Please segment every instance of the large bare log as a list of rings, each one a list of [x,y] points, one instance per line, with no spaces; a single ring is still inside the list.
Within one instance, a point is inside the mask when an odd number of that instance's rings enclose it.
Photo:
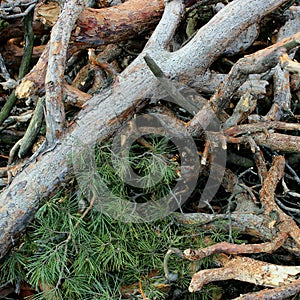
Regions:
[[[188,44],[178,51],[171,53],[165,50],[180,20],[184,7],[181,0],[174,0],[167,3],[161,20],[141,55],[120,75],[116,84],[110,89],[105,92],[90,99],[85,107],[79,114],[74,126],[69,128],[56,147],[40,155],[35,162],[28,163],[5,190],[0,194],[0,257],[3,257],[14,243],[14,239],[18,238],[21,231],[32,218],[35,211],[38,207],[41,198],[49,196],[61,182],[66,180],[67,175],[71,172],[71,168],[67,161],[72,152],[72,145],[79,140],[84,143],[93,142],[111,135],[125,121],[131,117],[133,113],[147,104],[146,98],[150,97],[156,89],[158,82],[147,67],[143,59],[146,53],[153,57],[167,75],[173,76],[178,75],[180,80],[188,81],[196,76],[203,76],[210,65],[235,38],[242,31],[285,2],[287,0],[269,0],[265,1],[255,0],[251,1],[237,0],[230,3],[223,9],[206,25],[202,28]]]

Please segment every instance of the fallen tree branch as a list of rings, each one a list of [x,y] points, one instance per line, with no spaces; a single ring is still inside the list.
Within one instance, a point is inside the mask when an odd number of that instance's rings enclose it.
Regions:
[[[256,142],[258,144],[277,151],[292,152],[299,153],[300,151],[300,137],[298,136],[289,135],[277,133],[270,133],[269,136],[264,133],[258,133],[254,135],[253,134],[253,138]]]
[[[269,226],[275,226],[276,223],[279,222],[278,226],[279,234],[283,233],[288,235],[293,238],[297,245],[296,252],[300,253],[300,229],[292,218],[284,213],[277,205],[274,198],[275,192],[276,187],[279,181],[284,175],[285,161],[284,156],[275,156],[273,160],[272,166],[267,175],[264,181],[260,194],[260,199],[263,206],[265,215],[271,217],[271,222],[270,220]]]
[[[279,63],[275,68],[274,77],[273,75],[274,81],[274,99],[273,104],[271,108],[267,114],[266,117],[272,120],[282,120],[287,114],[291,114],[291,102],[290,83],[289,85],[290,77],[288,71],[281,68]],[[286,53],[282,56],[288,56]]]
[[[144,1],[142,2],[138,0],[131,0],[123,3],[123,4],[102,9],[96,9],[88,8],[83,11],[79,17],[77,23],[77,27],[72,36],[71,41],[72,41],[71,54],[81,48],[94,47],[100,46],[105,44],[114,43],[126,40],[135,36],[143,34],[156,26],[162,15],[164,7],[164,1],[160,0]]]
[[[235,126],[233,126],[223,131],[226,136],[238,137],[236,136],[241,136],[245,134],[250,134],[258,132],[263,132],[263,129],[268,130],[272,130],[299,131],[300,129],[300,124],[296,123],[289,123],[278,121],[269,121],[265,122],[259,122],[247,124],[243,124]]]
[[[63,99],[63,88],[65,65],[68,45],[72,30],[79,15],[83,11],[84,6],[81,0],[67,0],[59,19],[52,29],[50,41],[48,65],[45,80],[45,90],[46,94],[45,99],[45,116],[47,129],[46,134],[46,143],[51,146],[58,142],[58,141],[62,135],[65,128],[65,115]]]
[[[206,284],[210,282],[224,280],[233,279],[270,287],[277,287],[282,285],[291,283],[296,280],[296,275],[300,273],[300,266],[281,266],[255,260],[251,258],[237,256],[231,259],[225,255],[221,255],[215,259],[217,262],[221,263],[223,267],[221,268],[205,270],[200,271],[193,275],[189,288],[190,293],[198,291]]]
[[[237,298],[233,299],[234,300],[254,300],[258,299],[271,300],[275,299],[278,300],[286,299],[300,292],[300,280],[298,279],[293,282],[286,284],[283,286],[272,289],[268,289],[253,293],[248,293]]]
[[[9,162],[11,164],[18,150],[18,156],[21,158],[25,157],[26,155],[33,145],[42,125],[42,123],[44,119],[44,103],[45,97],[42,97],[38,99],[35,110],[29,124],[24,136],[11,148]]]
[[[190,249],[186,249],[184,252],[184,257],[189,260],[193,261],[202,259],[213,254],[219,253],[230,254],[234,255],[235,254],[249,254],[266,252],[267,253],[271,253],[278,249],[285,241],[286,237],[282,236],[276,240],[268,243],[254,244],[244,244],[240,245],[232,244],[227,242],[223,242],[207,247],[203,249],[194,250]]]

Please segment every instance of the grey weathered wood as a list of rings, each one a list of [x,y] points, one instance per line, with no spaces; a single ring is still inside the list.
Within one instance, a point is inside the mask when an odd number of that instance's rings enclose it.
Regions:
[[[47,143],[51,146],[59,140],[65,128],[65,115],[63,99],[63,88],[65,64],[68,46],[71,33],[78,17],[84,8],[83,2],[79,0],[69,0],[66,1],[60,17],[52,29],[50,40],[49,56],[45,82],[45,89],[46,93],[45,102],[46,108],[45,112],[46,126],[46,137]]]

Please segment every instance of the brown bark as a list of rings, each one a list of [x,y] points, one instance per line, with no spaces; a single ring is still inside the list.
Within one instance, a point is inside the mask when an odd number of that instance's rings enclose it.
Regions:
[[[81,14],[78,19],[76,28],[71,38],[72,42],[71,53],[81,48],[93,47],[97,47],[105,44],[114,43],[127,40],[130,38],[137,37],[142,35],[155,27],[162,15],[164,7],[164,2],[161,0],[148,1],[130,0],[132,1],[127,1],[121,5],[111,7],[103,9],[98,9],[86,8]]]
[[[300,138],[299,136],[295,136],[277,133],[271,133],[267,135],[263,133],[258,133],[253,136],[253,137],[257,144],[264,146],[276,151],[292,152],[299,153],[300,151]]]
[[[252,244],[245,244],[241,245],[231,244],[226,242],[222,242],[202,249],[196,250],[189,249],[185,250],[184,254],[185,258],[191,260],[191,261],[195,260],[199,260],[204,258],[213,254],[221,253],[230,254],[249,254],[265,252],[267,253],[271,253],[278,249],[282,245],[284,241],[284,237],[279,237],[281,238],[270,243]]]
[[[64,100],[65,104],[70,105],[81,108],[91,97],[91,95],[85,93],[72,86],[65,83],[64,86],[64,94],[65,98]]]
[[[22,59],[24,53],[24,49],[17,44],[15,44],[16,39],[12,39],[10,40],[4,44],[3,56],[7,64],[18,65],[19,65]],[[41,55],[44,50],[45,46],[41,45],[42,46],[37,46],[33,47],[32,60],[37,60]]]
[[[269,226],[273,226],[273,224],[279,223],[278,227],[280,234],[288,234],[296,242],[297,246],[297,252],[300,252],[300,230],[293,218],[285,214],[278,206],[275,201],[275,190],[279,181],[280,181],[284,174],[285,160],[283,156],[274,157],[272,165],[266,177],[260,193],[260,199],[263,206],[265,215],[271,217],[270,221]]]

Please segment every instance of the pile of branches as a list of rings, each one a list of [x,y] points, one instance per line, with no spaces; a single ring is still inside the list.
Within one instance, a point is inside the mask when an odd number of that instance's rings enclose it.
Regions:
[[[172,0],[165,3],[161,0],[150,1],[130,0],[115,6],[107,1],[97,1],[88,9],[81,0],[71,0],[45,3],[26,0],[1,4],[2,29],[0,33],[1,46],[2,108],[0,113],[1,137],[1,185],[5,186],[0,195],[0,258],[4,257],[33,217],[43,197],[48,197],[64,182],[70,178],[71,168],[68,159],[74,149],[71,144],[79,138],[83,143],[107,139],[144,108],[157,109],[154,98],[160,85],[169,82],[180,107],[180,88],[189,87],[197,90],[198,98],[191,101],[202,103],[190,120],[180,119],[167,105],[160,109],[161,115],[173,119],[172,126],[184,126],[189,134],[203,142],[204,148],[201,154],[201,164],[209,169],[213,164],[209,156],[216,148],[227,149],[229,160],[220,184],[229,195],[226,200],[228,209],[218,211],[211,203],[201,202],[193,213],[173,213],[179,223],[194,222],[205,229],[217,226],[220,219],[229,220],[226,230],[237,229],[251,238],[254,243],[239,245],[225,242],[201,249],[170,250],[168,254],[176,253],[190,260],[198,260],[216,253],[222,253],[214,259],[220,268],[200,271],[194,274],[189,288],[191,292],[199,291],[207,282],[234,279],[274,288],[244,295],[238,299],[283,299],[300,292],[300,266],[291,266],[290,255],[294,264],[300,254],[299,205],[299,155],[300,151],[299,122],[299,76],[298,49],[300,42],[299,24],[300,10],[295,1],[278,0],[258,1],[233,0],[229,4],[211,0],[194,1]],[[282,249],[288,266],[271,264],[244,255],[275,252]],[[222,135],[202,133],[216,115],[222,128]],[[249,174],[255,177],[255,184],[245,180]],[[45,117],[46,129],[42,135],[43,117]],[[170,275],[166,264],[166,278]],[[206,14],[207,20],[200,17]]]

